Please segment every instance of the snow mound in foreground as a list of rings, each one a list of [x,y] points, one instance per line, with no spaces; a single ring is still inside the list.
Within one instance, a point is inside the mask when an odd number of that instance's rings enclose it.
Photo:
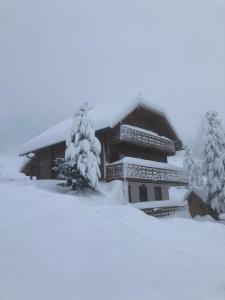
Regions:
[[[19,172],[21,165],[24,160],[24,158],[23,157],[7,156],[0,156],[0,180],[11,180],[22,179],[26,178],[25,175],[24,175],[20,173]]]
[[[124,205],[100,205],[100,197],[98,203],[91,197],[85,200],[79,196],[59,194],[51,190],[44,190],[33,183],[17,182],[1,182],[0,188],[0,298],[14,300],[59,300],[63,299],[94,300],[147,300],[151,299],[196,300],[202,299],[207,300],[224,300],[225,272],[225,226],[215,223],[208,222],[204,223],[186,219],[157,219],[146,215],[137,209]]]

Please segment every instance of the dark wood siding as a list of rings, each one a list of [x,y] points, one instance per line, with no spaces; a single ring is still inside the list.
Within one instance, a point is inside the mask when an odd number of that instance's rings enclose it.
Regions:
[[[141,128],[152,131],[162,136],[165,136],[172,140],[176,141],[177,137],[174,132],[170,125],[168,123],[165,117],[153,111],[147,110],[141,107],[137,107],[133,112],[123,119],[121,123],[124,124],[135,126]]]
[[[64,142],[46,148],[41,150],[36,153],[37,157],[37,166],[38,164],[37,177],[39,179],[58,179],[58,175],[51,169],[54,167],[54,162],[56,158],[63,158],[65,157],[66,143]],[[101,175],[101,179],[104,179],[104,169],[103,156],[103,152],[102,150],[100,157],[101,161],[100,166]],[[104,141],[100,139],[103,150],[103,145]],[[31,174],[26,174],[29,175]]]
[[[39,150],[38,157],[38,171],[37,178],[40,179],[49,179],[53,178],[52,175],[52,166],[53,168],[52,159],[52,150],[51,148],[47,148],[40,151]]]
[[[53,147],[53,154],[54,160],[57,158],[64,158],[65,155],[66,145],[65,143],[61,143],[56,145]]]
[[[122,156],[126,156],[130,157],[139,158],[161,162],[167,162],[167,156],[163,153],[152,151],[151,150],[133,145],[131,146],[125,143],[123,144],[115,145],[111,145],[110,148],[109,163],[114,162],[122,158]]]
[[[193,218],[198,215],[201,216],[209,215],[216,220],[218,220],[218,215],[216,211],[214,210],[201,199],[195,192],[191,192],[189,196],[187,198],[189,209],[190,214],[192,218]]]

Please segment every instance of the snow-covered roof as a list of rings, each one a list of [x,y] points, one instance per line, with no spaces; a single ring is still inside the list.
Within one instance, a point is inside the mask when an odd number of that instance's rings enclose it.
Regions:
[[[184,169],[171,164],[154,161],[142,159],[140,158],[127,157],[123,157],[121,160],[111,163],[108,165],[113,165],[122,163],[125,164],[130,164],[142,166],[147,167],[162,169],[167,170],[184,171]]]
[[[89,112],[89,116],[93,123],[95,130],[99,130],[108,127],[113,127],[117,124],[124,118],[132,112],[136,107],[140,106],[153,111],[165,117],[176,134],[177,134],[168,117],[164,109],[155,104],[145,100],[142,96],[141,95],[128,103],[121,103],[119,107],[114,103],[102,104],[95,107]],[[70,118],[54,126],[35,137],[24,144],[20,151],[21,155],[29,153],[45,147],[59,143],[65,141],[72,125],[72,118]]]
[[[201,199],[206,203],[207,201],[206,196],[206,192],[204,188],[200,188],[194,187],[195,188],[190,188],[187,192],[184,197],[184,200],[187,200],[189,196],[192,192],[194,193]]]
[[[54,126],[35,137],[24,144],[21,149],[20,152],[21,156],[23,154],[29,153],[36,150],[52,145],[53,145],[66,140],[66,137],[72,125],[72,118],[70,118]]]

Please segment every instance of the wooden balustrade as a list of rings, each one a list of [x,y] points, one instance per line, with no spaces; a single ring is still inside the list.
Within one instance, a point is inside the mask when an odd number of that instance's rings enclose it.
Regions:
[[[131,179],[144,180],[148,181],[157,182],[172,183],[180,185],[187,184],[188,180],[187,174],[185,171],[181,171],[151,167],[126,163],[119,163],[116,164],[107,165],[106,170],[106,179],[108,180],[128,178]]]
[[[140,145],[151,148],[159,149],[160,150],[168,153],[173,154],[176,152],[175,148],[175,144],[174,142],[170,140],[150,133],[144,132],[141,130],[135,129],[128,127],[125,126],[127,125],[121,125],[115,137],[112,138],[113,142],[119,141],[123,141],[132,143]]]
[[[140,209],[148,215],[156,217],[161,217],[168,216],[175,213],[175,212],[180,208],[176,206],[166,207],[160,207],[160,203],[158,208],[150,208]]]

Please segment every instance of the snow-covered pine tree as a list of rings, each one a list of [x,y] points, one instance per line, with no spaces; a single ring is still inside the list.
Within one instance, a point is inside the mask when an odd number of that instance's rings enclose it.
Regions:
[[[201,187],[202,187],[204,183],[204,179],[202,169],[202,163],[200,162],[196,162],[195,160],[195,182],[196,186]]]
[[[215,210],[219,213],[225,211],[225,133],[223,127],[216,111],[209,111],[206,115],[206,127],[204,147],[204,155],[203,172],[206,177],[206,185],[208,197],[208,204]]]
[[[67,146],[64,159],[56,159],[56,166],[54,169],[59,173],[59,177],[63,178],[67,180],[67,186],[72,186],[72,190],[80,191],[87,188],[91,188],[93,190],[98,190],[99,179],[100,177],[100,172],[99,168],[100,160],[101,145],[99,141],[95,136],[95,131],[91,121],[87,115],[90,108],[86,102],[80,108],[78,113],[74,114],[73,122],[70,135],[67,141]]]
[[[184,168],[186,171],[188,175],[188,178],[189,186],[193,186],[196,185],[196,168],[195,161],[194,161],[190,147],[187,143],[185,147],[184,158]]]

